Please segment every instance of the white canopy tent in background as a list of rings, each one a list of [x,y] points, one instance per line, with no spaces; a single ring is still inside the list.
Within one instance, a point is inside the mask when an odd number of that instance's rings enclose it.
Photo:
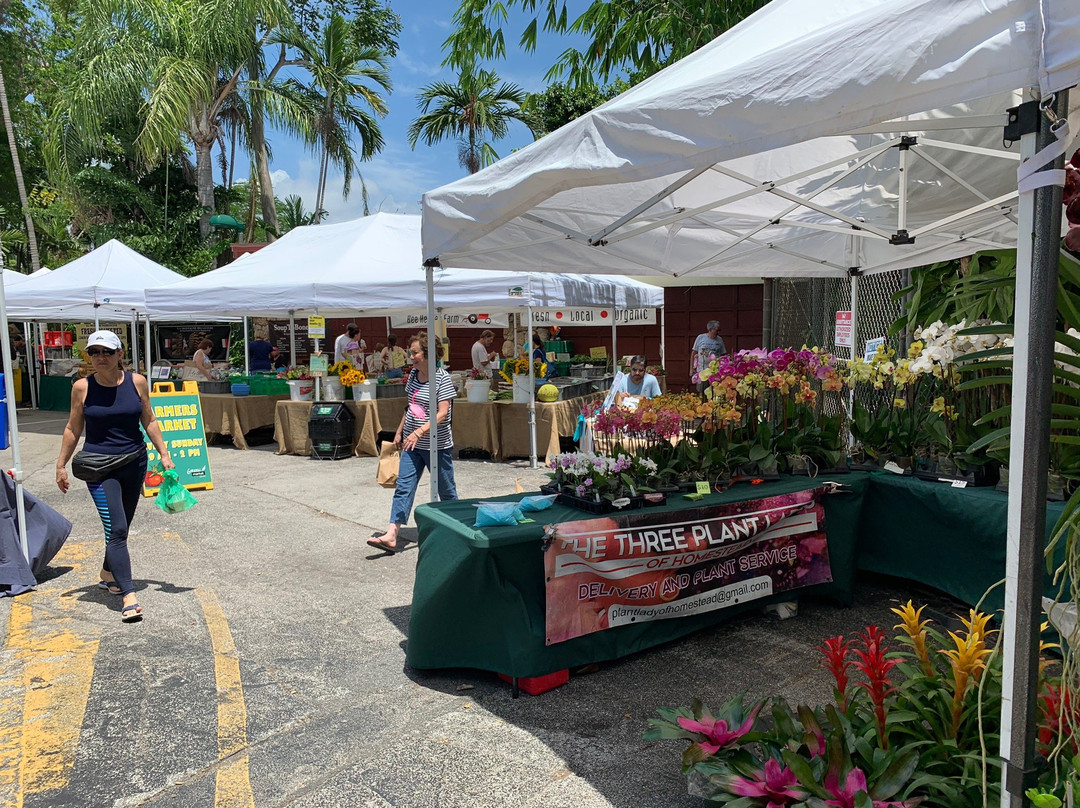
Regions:
[[[671,275],[850,276],[856,313],[859,274],[916,266],[972,253],[984,247],[1018,247],[1018,261],[1014,401],[1011,467],[1025,471],[1010,487],[1005,629],[1005,688],[1001,740],[1004,805],[1022,805],[1026,770],[1033,764],[1033,723],[1039,618],[1036,589],[1043,538],[1046,458],[1057,241],[1060,234],[1060,193],[1046,186],[1063,182],[1063,172],[1031,173],[1060,158],[1069,106],[1054,97],[1080,82],[1080,4],[1073,0],[775,0],[714,42],[567,126],[477,174],[424,195],[424,262],[430,266],[525,266],[541,269]],[[1008,108],[1035,98],[1047,103],[1015,132],[1021,148],[1010,152],[1002,144]]]
[[[169,286],[146,289],[146,304],[151,317],[166,318],[183,313],[189,316],[276,316],[292,318],[303,312],[325,316],[384,316],[406,312],[428,312],[429,298],[422,286],[420,216],[379,213],[355,221],[297,228],[243,261]],[[449,270],[435,274],[431,286],[441,312],[523,312],[550,307],[645,308],[663,306],[663,289],[619,276],[588,277],[540,273]],[[534,403],[530,403],[531,457],[536,464]]]

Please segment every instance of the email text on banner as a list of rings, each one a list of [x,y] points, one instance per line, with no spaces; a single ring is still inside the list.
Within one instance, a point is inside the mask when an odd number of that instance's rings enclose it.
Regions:
[[[547,588],[547,640],[550,644],[621,624],[678,617],[722,608],[784,591],[832,581],[821,501],[822,488],[755,500],[661,514],[642,511],[555,525],[549,529],[554,538],[545,556]]]

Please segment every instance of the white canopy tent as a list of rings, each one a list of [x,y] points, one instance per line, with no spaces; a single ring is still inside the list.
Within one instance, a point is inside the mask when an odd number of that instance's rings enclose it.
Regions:
[[[914,266],[970,254],[984,247],[1018,247],[1016,334],[1011,468],[1025,470],[1010,488],[1005,629],[1005,690],[1001,738],[1004,805],[1020,806],[1033,757],[1033,724],[1039,624],[1038,589],[1045,514],[1045,485],[1057,256],[1063,171],[1038,171],[1060,160],[1068,140],[1068,89],[1080,82],[1080,5],[1074,0],[984,0],[978,3],[923,0],[776,0],[697,52],[592,112],[478,174],[428,193],[423,200],[425,263],[431,266],[528,266],[539,269],[669,275],[850,276],[856,313],[859,274]],[[1005,125],[1020,149],[1008,152],[1002,138]],[[1007,109],[1030,99],[1040,100],[1010,116]]]
[[[427,295],[423,283],[419,216],[381,213],[354,221],[297,228],[239,263],[168,286],[146,289],[147,309],[153,317],[164,318],[183,313],[189,316],[275,316],[292,318],[303,312],[325,316],[388,316],[393,313],[434,311],[445,312],[509,312],[551,307],[643,308],[663,306],[663,289],[627,278],[608,275],[598,277],[544,273],[449,270],[434,274]],[[530,402],[531,459],[535,467],[535,402]]]

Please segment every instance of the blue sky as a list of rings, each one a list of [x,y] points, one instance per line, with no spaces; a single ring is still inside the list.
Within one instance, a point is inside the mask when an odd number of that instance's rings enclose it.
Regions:
[[[419,213],[419,199],[424,192],[462,177],[465,171],[458,165],[456,143],[445,142],[429,147],[419,142],[414,152],[406,140],[407,129],[417,115],[416,98],[421,88],[437,80],[455,81],[454,72],[440,65],[444,57],[441,46],[451,30],[451,19],[458,6],[456,0],[398,0],[391,5],[403,19],[399,53],[390,66],[394,92],[388,97],[389,113],[381,122],[386,146],[376,158],[359,166],[369,191],[369,204],[373,212]],[[512,17],[506,28],[507,58],[487,65],[505,81],[514,82],[529,92],[545,88],[544,74],[565,48],[581,40],[547,35],[534,53],[523,53],[516,44],[525,19]],[[317,156],[307,152],[301,143],[280,132],[270,133],[275,193],[280,200],[291,194],[300,194],[308,210],[313,210],[317,180]],[[328,221],[344,221],[362,216],[363,208],[359,182],[354,179],[353,191],[348,200],[341,199],[342,176],[332,171],[328,183],[326,207],[329,212]],[[494,144],[501,157],[533,140],[526,128],[514,122],[509,138]]]

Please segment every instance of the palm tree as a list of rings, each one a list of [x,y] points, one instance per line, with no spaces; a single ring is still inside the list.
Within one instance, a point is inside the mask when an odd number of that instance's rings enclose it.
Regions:
[[[141,130],[136,143],[149,159],[177,146],[182,134],[190,139],[196,154],[196,181],[198,200],[204,210],[199,229],[204,237],[210,233],[209,217],[214,207],[214,185],[211,152],[221,133],[221,114],[255,53],[264,45],[271,31],[290,13],[285,0],[104,0],[87,5],[87,12],[78,31],[74,56],[76,81],[69,98],[72,120],[90,137],[97,135],[112,103],[139,93],[144,99]],[[267,32],[259,39],[251,33],[261,25]]]
[[[315,214],[306,211],[302,198],[298,195],[288,195],[283,202],[279,202],[279,221],[281,225],[282,234],[298,227],[310,225],[315,222]]]
[[[27,230],[27,240],[31,259],[32,271],[36,271],[40,268],[40,264],[35,227],[31,213],[15,137],[13,122],[10,112],[2,67],[0,65],[0,107],[14,169],[15,180]]]
[[[418,107],[421,113],[408,129],[408,139],[412,148],[421,138],[428,146],[450,138],[457,138],[459,164],[471,174],[500,158],[486,138],[498,140],[507,136],[510,120],[517,120],[526,125],[535,138],[535,132],[529,116],[522,108],[527,94],[517,85],[504,82],[492,71],[467,67],[459,75],[457,85],[439,81],[422,89],[418,99]]]
[[[357,173],[356,156],[352,143],[353,134],[360,138],[359,156],[361,161],[370,159],[383,148],[384,140],[377,118],[387,115],[387,103],[378,90],[390,91],[392,87],[387,67],[387,53],[381,48],[359,44],[351,35],[346,19],[334,11],[324,26],[318,39],[298,42],[303,58],[302,64],[311,74],[310,84],[305,86],[295,81],[287,82],[283,95],[294,100],[308,111],[306,122],[298,122],[308,130],[307,141],[320,155],[315,217],[316,224],[325,214],[325,201],[328,171],[332,164],[342,169],[344,175],[343,196],[348,199],[353,175]],[[366,185],[364,191],[366,208]]]

